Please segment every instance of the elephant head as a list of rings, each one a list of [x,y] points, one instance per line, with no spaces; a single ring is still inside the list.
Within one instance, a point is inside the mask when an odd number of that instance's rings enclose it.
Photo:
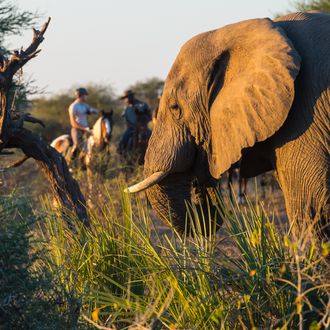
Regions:
[[[150,140],[145,159],[145,180],[129,189],[135,192],[148,188],[147,195],[153,207],[162,219],[169,219],[179,230],[184,231],[186,216],[186,208],[185,201],[190,201],[194,181],[198,180],[201,195],[205,194],[214,183],[232,164],[240,159],[242,149],[253,146],[256,142],[264,140],[273,135],[283,124],[287,117],[294,98],[294,82],[300,67],[300,57],[283,30],[268,18],[245,21],[198,35],[187,42],[181,49],[166,80],[160,103],[157,121]]]

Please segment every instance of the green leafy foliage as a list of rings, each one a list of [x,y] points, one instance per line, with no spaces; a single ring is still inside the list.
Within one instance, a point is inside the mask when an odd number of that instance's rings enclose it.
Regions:
[[[292,4],[294,8],[298,11],[303,11],[303,12],[307,11],[316,10],[327,12],[330,12],[330,0],[311,0],[307,1],[294,1]]]
[[[38,16],[37,14],[29,11],[21,11],[13,1],[5,0],[0,0],[0,38],[1,52],[5,49],[4,43],[6,38],[11,35],[19,35],[26,29],[31,27],[35,23]]]
[[[4,56],[9,56],[13,52],[12,45],[8,45],[7,40],[8,37],[14,35],[20,35],[25,30],[33,26],[39,17],[37,13],[19,9],[15,2],[7,0],[0,0],[0,53]],[[26,110],[29,104],[26,96],[33,94],[35,87],[31,87],[31,82],[23,81],[21,70],[14,78],[14,82],[10,94],[8,98],[12,105],[12,111],[18,113]]]

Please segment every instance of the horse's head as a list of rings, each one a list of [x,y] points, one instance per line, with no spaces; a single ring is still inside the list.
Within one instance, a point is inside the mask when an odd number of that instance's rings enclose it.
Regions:
[[[106,112],[102,110],[99,117],[93,126],[92,133],[93,146],[99,147],[101,148],[108,144],[110,140],[112,132],[113,119],[112,118],[113,114],[113,110]]]
[[[104,140],[107,144],[110,141],[112,133],[113,119],[113,111],[112,109],[108,112],[106,112],[102,110],[101,114],[102,122],[102,136]]]

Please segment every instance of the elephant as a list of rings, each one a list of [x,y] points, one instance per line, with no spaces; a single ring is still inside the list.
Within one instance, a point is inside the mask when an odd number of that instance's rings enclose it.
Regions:
[[[243,177],[248,178],[273,170],[283,192],[288,219],[298,225],[307,219],[312,220],[318,218],[325,227],[324,232],[329,236],[328,218],[330,214],[329,191],[330,73],[330,15],[322,12],[307,12],[290,14],[276,19],[262,18],[246,20],[195,36],[183,45],[166,79],[160,103],[157,122],[152,133],[145,157],[144,180],[128,189],[132,193],[146,189],[148,198],[152,206],[163,220],[169,221],[182,233],[188,228],[186,202],[192,200],[193,192],[199,191],[201,211],[205,210],[205,195],[211,195],[217,181],[230,166],[241,159],[241,172]]]

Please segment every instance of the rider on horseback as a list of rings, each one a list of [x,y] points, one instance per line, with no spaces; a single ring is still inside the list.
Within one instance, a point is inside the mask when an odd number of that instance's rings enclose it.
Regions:
[[[150,110],[147,104],[135,98],[135,93],[131,90],[126,90],[124,94],[120,99],[125,101],[126,107],[122,115],[125,119],[126,123],[126,130],[122,136],[119,143],[119,152],[121,155],[133,148],[136,147],[134,141],[134,135],[147,135],[140,137],[147,139],[151,133],[148,127],[148,124],[152,119]]]
[[[88,94],[87,90],[84,88],[78,88],[76,91],[76,98],[74,102],[70,105],[68,110],[70,119],[71,129],[71,134],[73,145],[71,155],[71,159],[75,159],[82,147],[80,146],[83,144],[84,136],[86,132],[90,131],[87,119],[87,115],[98,112],[98,110],[91,107],[86,103],[86,98]]]

